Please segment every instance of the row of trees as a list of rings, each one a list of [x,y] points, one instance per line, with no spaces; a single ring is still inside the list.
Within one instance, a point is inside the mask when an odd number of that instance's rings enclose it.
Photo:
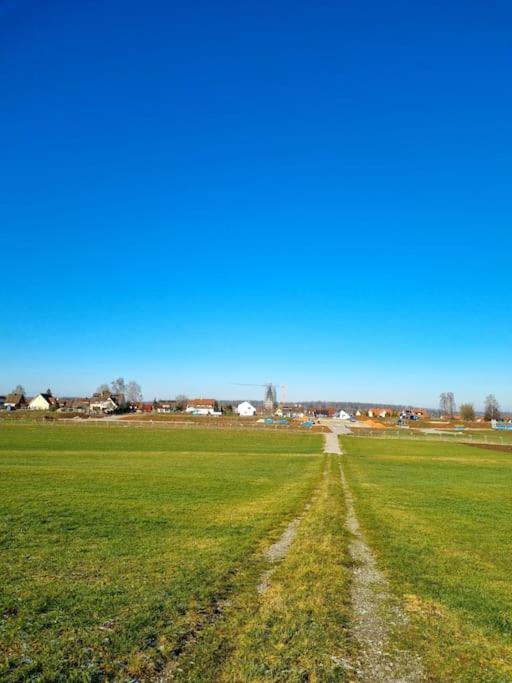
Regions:
[[[484,407],[484,419],[488,421],[501,419],[501,412],[499,404],[494,394],[490,394],[485,398]],[[456,404],[453,392],[443,392],[440,396],[440,410],[442,414],[450,418],[454,418],[456,411]],[[460,415],[463,420],[471,421],[475,420],[476,415],[473,403],[462,403],[459,409]]]

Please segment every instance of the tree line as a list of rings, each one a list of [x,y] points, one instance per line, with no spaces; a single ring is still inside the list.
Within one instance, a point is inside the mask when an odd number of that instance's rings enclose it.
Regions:
[[[494,394],[490,394],[486,396],[484,403],[484,420],[489,421],[502,419],[500,406]],[[453,418],[457,412],[455,398],[453,392],[443,392],[440,396],[440,402],[439,402],[441,414],[449,418]],[[475,420],[476,414],[473,403],[466,402],[460,404],[459,411],[461,419],[469,421]]]

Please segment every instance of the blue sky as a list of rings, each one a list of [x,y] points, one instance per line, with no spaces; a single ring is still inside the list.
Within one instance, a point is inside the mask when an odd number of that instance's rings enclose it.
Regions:
[[[511,295],[512,9],[508,2],[197,2],[0,2],[0,150],[0,250],[4,287],[0,305],[0,391],[20,382],[32,393],[50,386],[58,394],[90,394],[100,383],[121,375],[139,380],[147,399],[181,394],[244,398],[233,382],[274,382],[287,384],[289,398],[395,402],[435,406],[442,390],[480,406],[486,393],[494,392],[504,407],[512,407],[509,360],[512,338]]]

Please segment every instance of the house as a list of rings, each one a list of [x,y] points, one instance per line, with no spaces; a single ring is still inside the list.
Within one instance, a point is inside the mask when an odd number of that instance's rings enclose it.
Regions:
[[[157,402],[155,398],[155,400],[151,402],[147,401],[139,401],[129,402],[129,407],[132,412],[141,413],[150,413],[156,411],[156,406]]]
[[[187,403],[187,408],[186,406],[185,412],[193,415],[208,415],[221,414],[215,410],[216,406],[216,401],[212,399],[193,399]]]
[[[242,417],[252,417],[256,415],[256,408],[252,404],[247,401],[244,401],[238,405],[236,409],[237,414]]]
[[[110,414],[118,410],[124,401],[121,399],[121,395],[115,394],[106,391],[99,394],[94,394],[91,398],[89,404],[89,409],[91,413],[102,414]]]
[[[400,411],[399,420],[417,420],[424,419],[428,418],[428,412],[424,409],[411,408]]]
[[[324,417],[331,418],[336,416],[337,412],[334,407],[325,405],[326,404],[323,404],[312,407],[309,411],[307,411],[310,416],[319,417]]]
[[[160,400],[155,403],[156,412],[162,414],[167,414],[175,412],[176,408],[176,401],[172,400]]]
[[[306,409],[300,404],[288,404],[280,406],[275,412],[274,410],[274,415],[280,417],[297,418],[301,418],[305,417],[306,413]]]
[[[36,396],[29,402],[28,406],[30,410],[44,410],[57,409],[59,406],[57,399],[53,396],[51,391],[49,388],[45,393],[41,393]]]
[[[343,420],[350,420],[350,418],[351,416],[345,411],[341,409],[335,413],[334,417]]]
[[[392,415],[392,411],[390,409],[386,408],[370,408],[367,413],[369,418],[383,418],[388,417]]]
[[[5,410],[11,411],[26,407],[27,403],[24,394],[19,394],[11,393],[5,397],[3,406]]]
[[[427,419],[429,418],[429,414],[428,410],[421,408],[413,408],[412,411],[419,419]]]

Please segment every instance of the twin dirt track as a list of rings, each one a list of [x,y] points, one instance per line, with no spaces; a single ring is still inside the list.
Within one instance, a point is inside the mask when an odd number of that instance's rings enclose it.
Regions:
[[[354,680],[365,681],[369,683],[414,683],[426,680],[420,658],[412,653],[398,650],[391,646],[390,639],[391,633],[407,623],[407,618],[396,602],[391,597],[386,579],[378,567],[373,554],[363,535],[354,509],[353,498],[344,473],[338,433],[325,434],[325,452],[338,455],[341,484],[344,493],[346,508],[346,527],[352,536],[349,546],[349,553],[353,563],[353,569],[351,591],[351,603],[353,614],[353,633],[357,646],[357,653],[353,666]]]

